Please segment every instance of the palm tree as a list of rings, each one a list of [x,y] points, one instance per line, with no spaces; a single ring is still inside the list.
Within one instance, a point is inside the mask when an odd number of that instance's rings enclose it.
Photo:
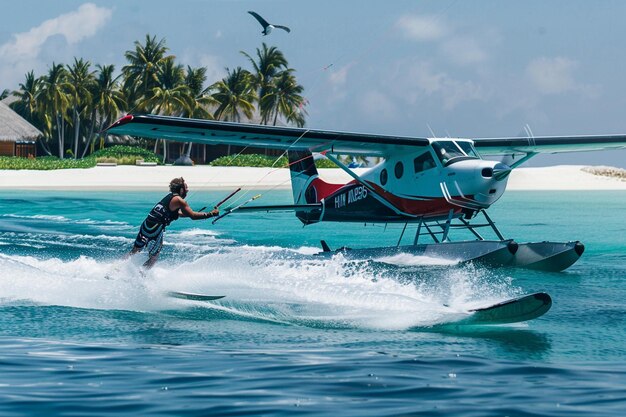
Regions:
[[[90,70],[91,62],[75,58],[73,66],[67,66],[67,81],[72,87],[71,103],[73,116],[72,118],[74,130],[74,158],[78,158],[79,135],[81,120],[81,115],[87,112],[92,103],[91,94],[95,80],[94,72]]]
[[[2,100],[8,97],[11,93],[11,91],[7,89],[4,89],[0,94],[0,100]]]
[[[29,71],[25,77],[25,82],[19,84],[19,89],[13,92],[13,95],[19,99],[11,104],[11,108],[31,123],[34,124],[38,109],[36,97],[39,92],[42,79],[34,77],[34,71]]]
[[[64,157],[65,121],[67,111],[70,105],[70,99],[72,92],[72,86],[67,81],[67,72],[63,64],[56,64],[53,62],[52,66],[49,70],[47,75],[42,78],[42,86],[36,99],[41,101],[42,107],[42,112],[50,117],[51,114],[54,118],[58,139],[58,150],[60,159]]]
[[[179,116],[191,110],[193,98],[191,95],[189,87],[184,83],[185,77],[184,69],[181,65],[175,64],[174,57],[170,57],[163,62],[156,79],[159,84],[152,88],[149,94],[145,96],[137,103],[139,108],[148,109],[155,114],[171,115],[175,115]]]
[[[138,108],[150,109],[152,113],[168,115],[175,115],[179,116],[190,113],[194,105],[194,98],[191,94],[189,87],[185,83],[185,73],[182,66],[175,63],[173,55],[163,61],[157,77],[158,85],[152,89],[150,93],[137,103]],[[165,162],[167,155],[166,147],[164,142],[164,154],[163,161]],[[155,149],[158,143],[155,142]]]
[[[204,87],[207,78],[206,73],[206,67],[193,68],[188,65],[184,82],[188,88],[192,99],[190,102],[191,106],[190,111],[183,114],[183,116],[188,117],[206,119],[213,119],[213,117],[209,110],[209,106],[216,106],[216,101],[209,93],[209,89]],[[189,142],[185,156],[190,159],[193,142]]]
[[[274,82],[270,87],[266,94],[261,99],[261,108],[264,109],[266,120],[273,115],[273,125],[276,125],[279,116],[283,116],[288,123],[293,123],[300,127],[304,127],[306,111],[305,108],[306,101],[301,94],[304,89],[297,81],[293,73],[294,69],[287,69],[279,73],[275,78]]]
[[[52,154],[47,142],[52,138],[52,128],[51,119],[42,111],[43,107],[37,100],[42,86],[42,78],[35,77],[34,72],[30,71],[25,76],[25,82],[19,84],[19,89],[13,92],[13,96],[17,97],[16,101],[9,106],[15,111],[40,130],[44,135],[44,139],[38,142],[49,156]]]
[[[186,117],[209,119],[214,119],[208,108],[217,104],[212,96],[209,94],[210,88],[203,88],[207,78],[206,73],[206,67],[193,68],[188,65],[184,82],[184,83],[189,89],[190,94],[193,98],[193,106],[190,112],[182,115]]]
[[[81,157],[85,157],[86,151],[92,146],[94,137],[100,136],[101,140],[101,146],[103,146],[101,133],[97,135],[92,134],[96,129],[99,133],[107,126],[111,124],[120,114],[126,107],[126,103],[124,95],[120,88],[119,81],[121,74],[114,77],[115,65],[97,65],[96,78],[93,87],[92,94],[91,117],[91,126],[88,140]]]
[[[258,61],[245,52],[241,51],[242,54],[248,58],[254,69],[254,77],[253,79],[254,87],[257,91],[260,102],[259,104],[261,116],[261,123],[267,124],[270,117],[270,111],[266,108],[262,102],[262,98],[267,94],[272,87],[275,78],[282,70],[288,68],[288,63],[283,53],[274,46],[268,47],[264,42],[261,49],[257,48],[256,53]]]
[[[213,115],[215,119],[239,122],[241,119],[241,111],[249,119],[253,118],[254,106],[253,102],[258,98],[254,90],[253,77],[250,72],[239,67],[232,71],[226,67],[227,76],[221,80],[213,84],[210,88],[213,92],[212,96],[218,105]]]
[[[217,107],[213,115],[215,119],[220,119],[230,121],[240,121],[241,118],[240,111],[249,119],[253,118],[254,106],[253,102],[258,98],[254,90],[253,75],[248,71],[237,67],[233,72],[226,67],[227,76],[209,87],[213,92],[211,96],[215,101]],[[228,145],[227,155],[231,154],[231,145]]]
[[[129,63],[121,69],[125,79],[123,87],[130,104],[149,97],[153,89],[159,85],[159,75],[160,67],[166,60],[174,57],[166,54],[169,49],[166,45],[165,38],[157,42],[156,36],[151,37],[147,33],[144,46],[139,41],[135,41],[135,51],[126,51],[125,57]]]

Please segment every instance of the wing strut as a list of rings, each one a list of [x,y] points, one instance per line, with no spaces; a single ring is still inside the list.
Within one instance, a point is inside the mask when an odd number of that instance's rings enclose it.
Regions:
[[[517,167],[538,154],[537,152],[528,152],[526,155],[517,161],[509,165],[509,166],[511,169],[515,169]]]

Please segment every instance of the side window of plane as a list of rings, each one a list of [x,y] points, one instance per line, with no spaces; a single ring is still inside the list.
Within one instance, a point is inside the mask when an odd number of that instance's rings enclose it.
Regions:
[[[403,176],[404,171],[404,167],[402,162],[400,161],[396,163],[394,169],[394,173],[396,178],[399,179]]]
[[[426,152],[414,159],[414,169],[415,173],[422,172],[435,167],[435,161],[430,152]]]
[[[382,186],[386,185],[388,178],[388,174],[386,169],[383,169],[380,174],[380,182]]]

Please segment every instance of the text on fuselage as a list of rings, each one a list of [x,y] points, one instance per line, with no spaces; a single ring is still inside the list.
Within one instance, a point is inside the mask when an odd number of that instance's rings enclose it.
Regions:
[[[363,186],[359,186],[351,189],[346,193],[342,193],[336,196],[334,200],[335,208],[339,208],[343,207],[347,205],[363,199],[367,197],[368,192],[367,188]]]

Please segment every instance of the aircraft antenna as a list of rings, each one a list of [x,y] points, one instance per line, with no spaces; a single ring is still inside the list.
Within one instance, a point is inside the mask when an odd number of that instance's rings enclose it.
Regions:
[[[530,147],[531,146],[536,146],[536,142],[534,138],[534,135],[529,124],[524,125],[524,129],[528,137]]]
[[[433,138],[434,138],[438,137],[436,135],[429,124],[427,124],[427,126]]]

